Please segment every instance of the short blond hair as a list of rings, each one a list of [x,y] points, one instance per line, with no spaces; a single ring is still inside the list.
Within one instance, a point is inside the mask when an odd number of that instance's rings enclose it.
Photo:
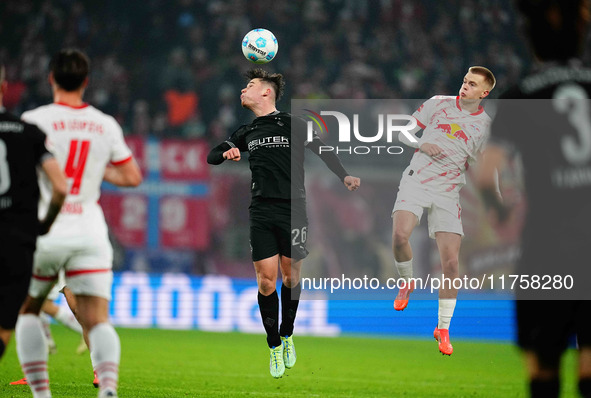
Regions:
[[[473,66],[469,68],[469,72],[483,76],[490,87],[490,90],[494,89],[494,88],[496,84],[496,79],[493,73],[488,68],[481,66]]]

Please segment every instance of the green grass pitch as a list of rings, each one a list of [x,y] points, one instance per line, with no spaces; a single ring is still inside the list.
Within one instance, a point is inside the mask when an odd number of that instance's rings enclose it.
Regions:
[[[151,329],[118,329],[122,343],[119,396],[123,398],[132,397],[323,397],[526,397],[525,375],[520,354],[513,345],[476,342],[452,339],[455,351],[451,357],[444,357],[438,352],[435,340],[352,337],[326,338],[294,336],[299,360],[281,379],[273,379],[268,373],[268,353],[264,336],[234,333],[211,333],[195,331],[175,331]],[[50,380],[53,397],[97,397],[97,391],[92,385],[93,377],[88,353],[81,356],[74,354],[78,339],[75,334],[60,326],[53,326],[54,337],[58,345],[58,353],[50,356]],[[12,340],[4,357],[0,362],[0,397],[31,397],[28,386],[11,386],[7,384],[22,377],[15,350],[15,344]],[[575,397],[575,355],[570,351],[563,364],[567,371],[564,375],[563,397]]]

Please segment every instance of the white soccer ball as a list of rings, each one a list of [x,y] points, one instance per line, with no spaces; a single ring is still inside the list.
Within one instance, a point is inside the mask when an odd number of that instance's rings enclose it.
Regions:
[[[268,30],[261,28],[256,28],[247,33],[242,41],[242,50],[245,57],[252,62],[259,64],[268,63],[275,57],[278,51],[278,43],[273,33]]]

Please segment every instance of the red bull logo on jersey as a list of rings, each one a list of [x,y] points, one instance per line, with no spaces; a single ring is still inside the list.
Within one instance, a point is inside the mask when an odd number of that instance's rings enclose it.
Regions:
[[[437,128],[441,130],[446,134],[448,138],[453,139],[462,139],[467,145],[469,137],[466,134],[458,124],[453,123],[451,124],[437,124]]]

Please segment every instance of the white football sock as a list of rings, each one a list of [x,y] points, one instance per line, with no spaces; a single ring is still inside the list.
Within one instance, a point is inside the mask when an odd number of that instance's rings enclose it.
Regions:
[[[438,324],[438,329],[449,329],[451,321],[454,311],[456,304],[457,299],[439,299]]]
[[[50,398],[51,394],[49,389],[48,370],[47,366],[48,352],[47,343],[40,318],[32,314],[23,314],[18,317],[16,328],[16,337],[17,353],[25,376],[32,392],[34,398]]]
[[[100,390],[110,390],[116,393],[117,389],[120,355],[120,340],[114,328],[109,323],[100,323],[91,329],[89,333],[89,338],[91,354],[94,369],[99,379],[99,384]]]
[[[90,353],[90,357],[93,370],[96,374],[96,361],[95,357],[93,353],[93,351],[89,346]]]
[[[405,279],[407,281],[413,277],[413,272],[412,265],[413,259],[411,259],[403,262],[399,262],[395,260],[395,265],[401,278]]]
[[[64,325],[77,333],[82,334],[82,328],[72,312],[62,307],[58,307],[58,311],[56,315],[55,314],[55,319]]]
[[[41,321],[45,336],[48,338],[51,336],[50,330],[49,329],[51,321],[51,317],[47,314],[43,312],[42,311],[39,315],[40,322]]]
[[[50,328],[51,318],[48,314],[44,313],[40,313],[39,318],[41,322],[43,331],[47,341],[49,349],[52,350],[56,350],[56,344],[52,336]]]

